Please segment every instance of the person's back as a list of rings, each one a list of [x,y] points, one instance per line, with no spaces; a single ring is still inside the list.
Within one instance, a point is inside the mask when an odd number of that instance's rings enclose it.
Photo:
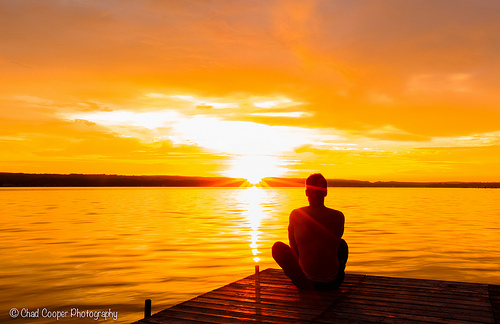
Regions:
[[[326,279],[335,277],[338,271],[339,265],[337,257],[337,252],[344,229],[344,215],[339,211],[324,207],[314,207],[308,206],[293,211],[290,216],[289,235],[293,235],[293,239],[295,242],[295,247],[299,264],[306,276],[311,280],[321,280],[320,278]]]
[[[324,199],[327,194],[327,181],[321,174],[312,174],[306,181],[306,195],[309,201],[309,206],[293,210],[290,215],[288,231],[290,246],[280,242],[276,242],[273,247],[273,257],[298,288],[308,289],[312,288],[321,289],[330,289],[338,287],[343,282],[345,265],[348,254],[347,244],[341,238],[344,231],[344,215],[339,211],[324,206]]]

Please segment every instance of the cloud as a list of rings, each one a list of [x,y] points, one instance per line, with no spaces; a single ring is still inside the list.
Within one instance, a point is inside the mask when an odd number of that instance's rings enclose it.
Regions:
[[[135,126],[144,127],[150,129],[155,129],[178,121],[184,117],[181,114],[174,110],[168,110],[149,112],[137,112],[122,110],[116,111],[109,111],[93,113],[75,113],[63,114],[64,117],[69,119],[86,120],[106,126]]]
[[[468,82],[471,78],[471,74],[463,73],[453,73],[448,75],[430,74],[421,74],[411,77],[407,86],[409,91],[422,93],[429,92],[433,93],[442,92],[470,92],[472,90]]]
[[[77,109],[83,111],[112,111],[112,108],[108,107],[105,105],[93,102],[81,102],[76,104]]]
[[[414,134],[398,129],[391,125],[383,125],[385,126],[374,129],[366,130],[358,134],[372,139],[376,139],[385,141],[400,142],[421,142],[430,141],[431,137]]]
[[[165,95],[161,96],[157,95],[158,98],[170,98],[188,102],[193,104],[198,109],[218,109],[237,108],[239,104],[232,102],[221,102],[220,103],[221,99],[216,99],[210,98],[206,99],[200,98],[190,95],[173,95],[167,96]]]
[[[202,105],[197,105],[196,108],[202,110],[209,110],[214,108],[213,106],[205,104],[200,104]]]
[[[294,118],[298,118],[310,116],[310,114],[306,112],[302,112],[298,111],[300,112],[274,112],[254,113],[250,114],[253,116],[272,117],[279,117]]]
[[[262,108],[271,108],[286,107],[296,105],[299,103],[295,103],[291,100],[287,98],[281,98],[276,100],[258,101],[253,103],[254,106]]]

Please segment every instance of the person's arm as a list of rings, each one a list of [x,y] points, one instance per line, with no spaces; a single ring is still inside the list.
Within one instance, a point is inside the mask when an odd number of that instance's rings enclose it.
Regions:
[[[295,242],[294,227],[294,218],[293,220],[294,211],[292,211],[289,218],[288,235],[290,246],[292,250],[296,255],[298,258],[299,254],[298,247],[296,241]]]
[[[343,213],[339,211],[341,218],[340,216],[341,220],[341,230],[340,237],[342,237],[344,233],[345,221],[345,217]]]

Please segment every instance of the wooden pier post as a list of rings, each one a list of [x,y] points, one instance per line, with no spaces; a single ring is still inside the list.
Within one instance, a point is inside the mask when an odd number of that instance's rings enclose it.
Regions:
[[[260,271],[259,266],[257,263],[255,266],[255,267],[254,288],[255,286],[255,302],[259,304],[260,304],[261,289],[260,286]]]
[[[151,317],[152,305],[151,299],[146,299],[145,302],[144,314],[144,318],[148,318]]]

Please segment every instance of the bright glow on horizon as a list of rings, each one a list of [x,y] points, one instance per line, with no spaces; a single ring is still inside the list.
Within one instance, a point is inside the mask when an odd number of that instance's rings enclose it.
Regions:
[[[227,176],[235,178],[243,178],[253,185],[259,184],[263,178],[270,177],[279,177],[286,173],[287,169],[280,166],[280,162],[276,157],[270,156],[263,156],[248,155],[233,159],[230,169],[225,172]]]
[[[274,154],[291,150],[296,147],[306,144],[311,136],[315,132],[303,128],[278,126],[270,126],[253,122],[235,121],[228,121],[213,117],[199,116],[195,116],[194,118],[183,120],[173,126],[176,133],[180,137],[193,142],[200,146],[217,151],[233,154],[242,155],[259,155]]]
[[[142,112],[121,111],[88,113],[68,114],[66,118],[71,118],[88,121],[108,127],[118,127],[117,131],[122,133],[125,126],[144,127],[161,133],[163,128],[168,126],[173,132],[165,136],[156,136],[151,140],[156,143],[163,137],[167,138],[177,145],[194,145],[210,150],[215,154],[228,154],[232,156],[231,166],[221,173],[231,177],[247,179],[251,184],[257,184],[265,177],[278,177],[286,173],[287,169],[280,165],[284,164],[278,157],[278,155],[292,150],[305,144],[317,135],[311,130],[297,127],[271,126],[253,122],[233,121],[227,121],[219,118],[202,115],[186,116],[174,110],[160,110],[162,111]],[[133,137],[126,134],[121,135],[127,137]]]

